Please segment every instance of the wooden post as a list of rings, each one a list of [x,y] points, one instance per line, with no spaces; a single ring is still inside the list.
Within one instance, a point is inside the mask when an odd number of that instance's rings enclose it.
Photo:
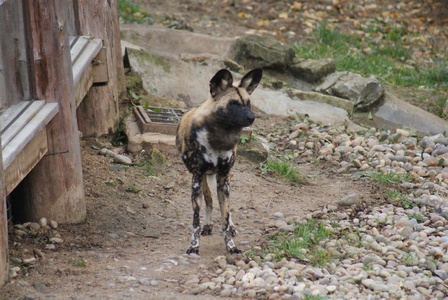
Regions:
[[[76,119],[76,110],[69,42],[69,35],[66,24],[66,18],[67,5],[71,5],[71,1],[49,0],[30,0],[23,2],[25,14],[25,25],[31,65],[30,76],[30,81],[33,85],[33,98],[46,100],[48,102],[57,102],[59,106],[59,112],[47,126],[48,152],[36,166],[11,194],[15,217],[19,220],[37,220],[43,217],[63,223],[77,223],[86,220],[86,209],[82,173],[79,137]]]
[[[120,94],[124,89],[124,71],[121,52],[120,39],[120,33],[118,21],[117,0],[77,0],[78,16],[79,20],[78,27],[79,35],[86,35],[96,38],[102,39],[106,51],[105,55],[109,79],[107,83],[93,86],[79,106],[77,113],[79,130],[83,133],[83,136],[97,136],[110,133],[115,132],[118,127],[119,119],[119,112],[118,103]]]
[[[9,277],[8,249],[8,237],[7,222],[6,199],[5,182],[4,178],[3,163],[1,147],[0,148],[0,288],[8,281]],[[1,137],[0,139],[0,146],[1,144]]]

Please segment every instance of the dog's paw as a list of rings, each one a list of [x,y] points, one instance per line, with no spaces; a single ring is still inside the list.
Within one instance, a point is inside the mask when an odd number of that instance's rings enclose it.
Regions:
[[[199,247],[190,247],[187,251],[186,253],[189,254],[195,254],[199,255]]]
[[[233,254],[241,254],[242,252],[242,251],[235,247],[227,249],[228,253],[228,254],[232,255]]]
[[[212,231],[213,225],[207,224],[208,225],[204,225],[202,231],[201,230],[201,235],[212,235]]]
[[[235,228],[232,226],[230,226],[228,230],[228,234],[229,233],[231,237],[235,237],[237,232]]]

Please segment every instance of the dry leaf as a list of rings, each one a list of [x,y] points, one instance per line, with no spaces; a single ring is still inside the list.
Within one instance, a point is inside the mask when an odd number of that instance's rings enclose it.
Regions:
[[[290,7],[291,9],[296,10],[300,10],[302,7],[302,3],[298,2],[294,2]]]
[[[282,19],[287,19],[288,18],[288,14],[285,12],[280,14],[279,13],[279,18]]]

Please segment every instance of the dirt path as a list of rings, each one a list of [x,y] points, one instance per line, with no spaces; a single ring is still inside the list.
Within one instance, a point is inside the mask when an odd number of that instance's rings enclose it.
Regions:
[[[4,299],[35,299],[52,297],[58,299],[81,299],[97,297],[115,299],[129,297],[133,299],[186,299],[192,296],[184,293],[182,285],[191,274],[199,274],[202,279],[215,270],[214,259],[218,256],[226,254],[223,239],[219,233],[219,208],[214,211],[215,231],[212,236],[202,237],[200,255],[183,255],[189,244],[191,229],[192,213],[190,201],[190,176],[178,157],[174,147],[166,147],[159,149],[168,157],[169,166],[154,170],[154,175],[148,177],[146,165],[126,167],[112,163],[110,158],[98,155],[98,143],[90,138],[82,142],[83,168],[88,207],[88,222],[80,225],[62,225],[57,230],[43,229],[36,235],[29,234],[25,236],[11,234],[11,257],[24,259],[33,257],[33,249],[40,249],[44,256],[30,265],[22,264],[18,275],[1,291]],[[231,207],[238,232],[236,242],[243,251],[263,244],[269,232],[293,219],[301,219],[307,214],[355,191],[371,198],[371,188],[366,183],[353,181],[350,177],[335,174],[330,166],[302,162],[300,169],[308,178],[308,185],[295,186],[284,180],[263,175],[252,163],[240,158],[233,169],[231,200]],[[262,130],[267,126],[285,126],[285,121],[265,118],[256,124],[254,130]],[[63,243],[57,244],[54,250],[47,250],[48,239],[54,236],[61,236]],[[145,162],[145,153],[133,159]],[[284,217],[273,216],[277,212],[283,213]],[[202,296],[206,300],[212,296]]]

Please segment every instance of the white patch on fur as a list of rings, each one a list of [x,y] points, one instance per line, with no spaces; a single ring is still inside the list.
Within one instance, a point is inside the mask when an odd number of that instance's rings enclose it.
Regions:
[[[195,189],[199,188],[200,184],[199,186],[199,182],[198,184],[197,182],[193,184],[192,187],[193,188]]]
[[[209,132],[205,129],[203,129],[197,132],[197,139],[198,143],[206,149],[205,153],[203,153],[204,158],[206,162],[211,163],[215,166],[217,166],[219,157],[225,161],[230,161],[231,158],[233,154],[233,150],[225,151],[217,151],[213,149],[212,148],[209,143],[208,138],[208,136]]]

